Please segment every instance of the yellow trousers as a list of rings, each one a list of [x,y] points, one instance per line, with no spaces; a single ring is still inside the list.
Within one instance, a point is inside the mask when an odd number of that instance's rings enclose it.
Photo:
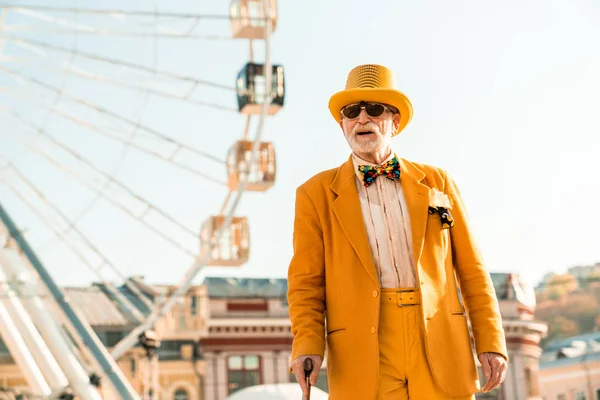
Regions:
[[[420,309],[419,298],[419,293],[413,289],[382,289],[381,294],[379,341],[379,371],[377,400],[470,400],[475,399],[474,395],[465,397],[451,397],[445,394],[434,383],[426,357],[422,326],[419,322]]]

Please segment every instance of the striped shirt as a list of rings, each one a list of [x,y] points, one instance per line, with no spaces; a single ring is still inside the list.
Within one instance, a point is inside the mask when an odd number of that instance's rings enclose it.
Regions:
[[[366,161],[354,154],[352,155],[356,177],[356,182],[368,238],[375,266],[379,275],[380,287],[385,288],[417,288],[409,215],[401,183],[402,175],[399,181],[393,181],[381,175],[369,187],[365,187],[358,171],[358,165],[378,166]],[[384,163],[394,157],[393,153]]]

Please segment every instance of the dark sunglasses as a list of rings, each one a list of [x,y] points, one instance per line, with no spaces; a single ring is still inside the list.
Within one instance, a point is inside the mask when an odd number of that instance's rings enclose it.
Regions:
[[[348,105],[341,109],[341,113],[345,118],[350,119],[356,119],[360,114],[363,108],[366,110],[367,114],[371,117],[378,117],[382,115],[386,109],[392,111],[390,112],[395,112],[391,108],[386,105],[381,103],[367,102],[362,102]]]

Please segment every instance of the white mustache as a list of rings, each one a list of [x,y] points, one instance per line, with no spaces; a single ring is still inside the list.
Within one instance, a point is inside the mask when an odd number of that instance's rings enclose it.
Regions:
[[[379,128],[375,123],[369,121],[365,125],[357,123],[353,128],[352,133],[354,135],[355,135],[359,132],[365,132],[370,131],[375,133],[378,134],[380,133]]]

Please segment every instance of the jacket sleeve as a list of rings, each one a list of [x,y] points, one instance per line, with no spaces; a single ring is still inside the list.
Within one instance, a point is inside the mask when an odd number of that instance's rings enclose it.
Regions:
[[[450,229],[451,243],[453,255],[453,261],[466,310],[472,327],[477,354],[488,352],[498,353],[508,360],[505,338],[499,306],[494,287],[489,273],[485,268],[482,256],[469,226],[468,218],[461,194],[454,180],[444,171],[445,191],[449,198],[452,206],[451,213],[454,219],[454,226]]]
[[[288,293],[289,315],[291,323],[291,330],[294,337],[292,348],[292,360],[302,355],[319,355],[324,358],[325,344],[325,269],[323,235],[316,207],[304,188],[300,186],[296,192],[296,196],[293,241],[293,256],[288,269]]]

